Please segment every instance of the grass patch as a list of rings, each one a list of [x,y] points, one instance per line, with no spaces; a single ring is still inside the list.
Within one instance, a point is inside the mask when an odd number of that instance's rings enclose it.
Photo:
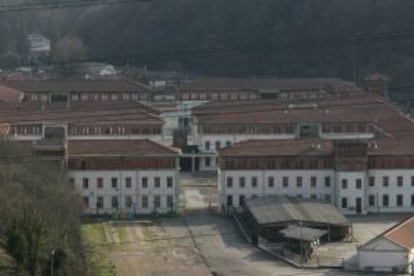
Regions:
[[[102,252],[106,248],[111,245],[106,237],[105,231],[105,227],[108,227],[107,223],[101,222],[92,222],[83,224],[81,230],[83,239],[87,245],[86,254],[86,261],[91,276],[116,276],[116,267],[109,259],[98,252]]]

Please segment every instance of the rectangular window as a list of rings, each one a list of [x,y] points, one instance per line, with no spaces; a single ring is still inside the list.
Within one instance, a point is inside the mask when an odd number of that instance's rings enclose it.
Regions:
[[[133,201],[132,200],[132,196],[126,196],[125,199],[125,204],[127,208],[131,208],[132,206]]]
[[[98,189],[102,189],[103,187],[103,178],[102,177],[98,177],[97,180],[97,187]]]
[[[227,188],[232,188],[233,184],[233,180],[232,177],[227,177],[226,180],[226,184]]]
[[[287,188],[289,185],[289,178],[285,176],[285,177],[282,178],[283,183],[283,187]]]
[[[83,199],[83,201],[85,208],[89,208],[89,197],[87,196],[85,196],[81,199]]]
[[[326,178],[325,176],[325,187],[330,187],[331,185],[331,177],[327,176]]]
[[[342,198],[341,202],[342,204],[342,208],[345,209],[348,207],[347,200],[347,198]]]
[[[210,167],[211,165],[211,158],[210,157],[206,157],[205,160],[205,165],[206,167]]]
[[[310,186],[312,187],[316,187],[317,183],[317,177],[313,176],[310,178],[310,183],[311,181]]]
[[[375,177],[374,176],[370,176],[369,179],[369,185],[370,187],[374,187],[375,185]]]
[[[154,198],[154,208],[160,208],[161,206],[161,199],[160,195],[155,195]]]
[[[244,195],[240,195],[239,198],[239,206],[243,206],[245,200],[245,196]]]
[[[414,186],[414,176],[411,176],[411,186]]]
[[[400,194],[396,196],[396,202],[398,207],[404,206],[403,205],[403,195]]]
[[[173,208],[174,204],[173,196],[171,195],[167,195],[167,207],[169,208]]]
[[[240,188],[244,188],[245,186],[245,177],[239,177],[239,186]]]
[[[347,179],[342,179],[342,189],[347,189],[347,185],[348,187],[347,183],[348,185]]]
[[[154,187],[156,188],[160,188],[161,185],[160,181],[160,177],[154,177]]]
[[[173,177],[167,177],[167,188],[172,188],[173,186]]]
[[[97,200],[96,204],[98,209],[103,208],[104,204],[104,198],[102,196],[98,196],[97,199]]]
[[[362,179],[358,178],[357,180],[356,178],[356,189],[361,189],[362,187]]]
[[[112,178],[111,179],[111,186],[114,190],[115,189],[118,187],[118,180],[117,182],[118,179],[114,177]]]
[[[251,183],[252,187],[257,187],[257,177],[252,177],[251,179]]]
[[[127,189],[130,189],[132,186],[132,178],[130,177],[126,177],[125,180],[125,185]]]
[[[118,208],[118,197],[116,196],[112,196],[111,200],[111,204],[112,208]]]
[[[412,194],[411,197],[411,206],[414,206],[414,194]]]
[[[216,150],[220,149],[221,144],[220,141],[216,141],[215,144],[215,146]]]
[[[205,150],[210,150],[210,141],[205,141]]]
[[[229,206],[233,206],[233,199],[232,195],[227,195],[226,201],[226,205]]]
[[[383,203],[382,201],[383,204],[381,204],[385,207],[388,207],[389,205],[389,196],[387,195],[383,195],[383,199],[382,197],[383,201],[382,199]]]
[[[398,176],[397,179],[397,185],[398,187],[402,187],[403,185],[403,176]]]
[[[84,178],[83,177],[82,182],[83,189],[88,189],[89,185],[89,179],[88,178]]]
[[[368,203],[370,207],[375,206],[375,196],[373,195],[369,195],[368,199]]]
[[[296,183],[297,187],[302,187],[303,183],[302,182],[302,177],[298,176],[296,179]]]
[[[142,183],[142,188],[148,188],[148,178],[146,177],[142,177],[141,181]]]
[[[388,176],[384,176],[383,179],[383,185],[384,187],[388,187],[389,185],[389,177]]]
[[[273,188],[274,186],[274,177],[268,177],[268,186],[269,188]]]
[[[325,194],[324,198],[326,202],[331,203],[331,195],[329,194]]]
[[[148,208],[148,197],[147,195],[143,195],[141,198],[141,204],[142,208]]]

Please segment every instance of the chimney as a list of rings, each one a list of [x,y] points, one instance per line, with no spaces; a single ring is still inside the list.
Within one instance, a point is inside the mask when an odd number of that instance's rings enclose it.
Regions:
[[[369,75],[364,78],[365,82],[365,87],[368,93],[375,94],[386,97],[388,96],[388,85],[390,81],[390,80],[389,76],[382,74],[378,73],[374,73]]]

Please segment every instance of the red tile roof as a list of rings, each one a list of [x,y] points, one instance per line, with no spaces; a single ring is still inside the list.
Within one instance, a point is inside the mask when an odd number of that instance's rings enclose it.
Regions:
[[[0,102],[12,103],[16,103],[20,101],[20,100],[23,95],[23,93],[17,90],[10,87],[5,86],[0,84]]]
[[[25,92],[49,92],[53,91],[60,92],[148,92],[149,88],[143,84],[137,82],[126,80],[22,80],[20,81],[5,81],[1,83],[4,85]]]
[[[334,142],[330,140],[314,139],[288,139],[284,140],[276,139],[272,140],[250,140],[237,143],[230,147],[224,148],[219,150],[219,156],[236,156],[245,157],[272,156],[321,155],[333,155]],[[414,155],[414,139],[392,139],[384,138],[379,140],[373,140],[368,142],[368,155]]]
[[[196,90],[209,90],[215,92],[211,90],[289,90],[291,89],[296,90],[323,89],[328,85],[336,87],[341,87],[347,88],[354,87],[354,84],[335,78],[287,78],[283,79],[273,78],[204,78],[202,79],[197,79],[190,82],[179,87],[179,91]]]
[[[386,232],[382,234],[382,237],[384,237],[401,246],[409,250],[414,249],[414,216],[412,216],[386,231]]]
[[[136,140],[120,140],[72,140],[68,141],[67,150],[69,157],[80,156],[122,155],[123,156],[135,155],[144,156],[150,156],[169,155],[178,156],[179,150],[175,148],[166,146],[148,139]]]
[[[159,117],[158,113],[155,114],[151,112],[151,109],[139,104],[130,104],[126,105],[122,104],[100,105],[101,104],[86,106],[76,106],[69,109],[42,109],[40,104],[24,103],[12,105],[0,104],[0,122],[13,123],[20,123],[50,121],[59,121],[76,123],[101,122],[111,122],[128,121],[136,123],[149,124],[149,123],[162,124],[163,120]]]
[[[292,140],[250,140],[237,143],[230,147],[219,150],[219,156],[248,156],[252,157],[257,156],[284,156],[307,155],[330,155],[333,151],[333,144],[331,141],[323,140]]]

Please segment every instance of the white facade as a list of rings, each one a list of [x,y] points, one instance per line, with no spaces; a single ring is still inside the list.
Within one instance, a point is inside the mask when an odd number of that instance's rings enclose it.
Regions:
[[[254,196],[263,196],[276,194],[321,199],[332,203],[340,209],[344,214],[363,214],[381,212],[414,212],[414,170],[410,169],[401,170],[392,169],[344,172],[332,170],[259,170],[221,170],[219,172],[219,199],[222,207],[228,206],[230,199],[232,207],[239,207],[241,198],[248,198]],[[382,182],[384,177],[388,177],[389,181],[385,188]],[[370,186],[370,176],[375,178],[374,186]],[[384,204],[383,196],[388,197],[388,203]],[[397,184],[400,176],[403,180],[402,185]],[[245,184],[240,185],[240,178],[244,179]],[[252,185],[252,181],[258,183]],[[372,200],[373,196],[375,200],[373,204]],[[402,200],[397,197],[402,197]]]
[[[75,170],[69,171],[69,176],[76,189],[84,199],[87,213],[92,214],[109,214],[118,211],[128,211],[137,214],[147,214],[155,212],[160,213],[166,213],[170,211],[176,211],[178,205],[179,191],[179,179],[177,170],[167,169],[151,170],[112,170],[108,171],[94,170]],[[97,207],[98,198],[103,201],[101,207]],[[126,203],[131,200],[131,204]]]
[[[412,265],[414,258],[414,250],[408,250],[400,246],[385,238],[380,238],[369,242],[365,245],[361,246],[358,250],[358,259],[359,269],[365,271],[390,272],[405,272],[412,273]]]

